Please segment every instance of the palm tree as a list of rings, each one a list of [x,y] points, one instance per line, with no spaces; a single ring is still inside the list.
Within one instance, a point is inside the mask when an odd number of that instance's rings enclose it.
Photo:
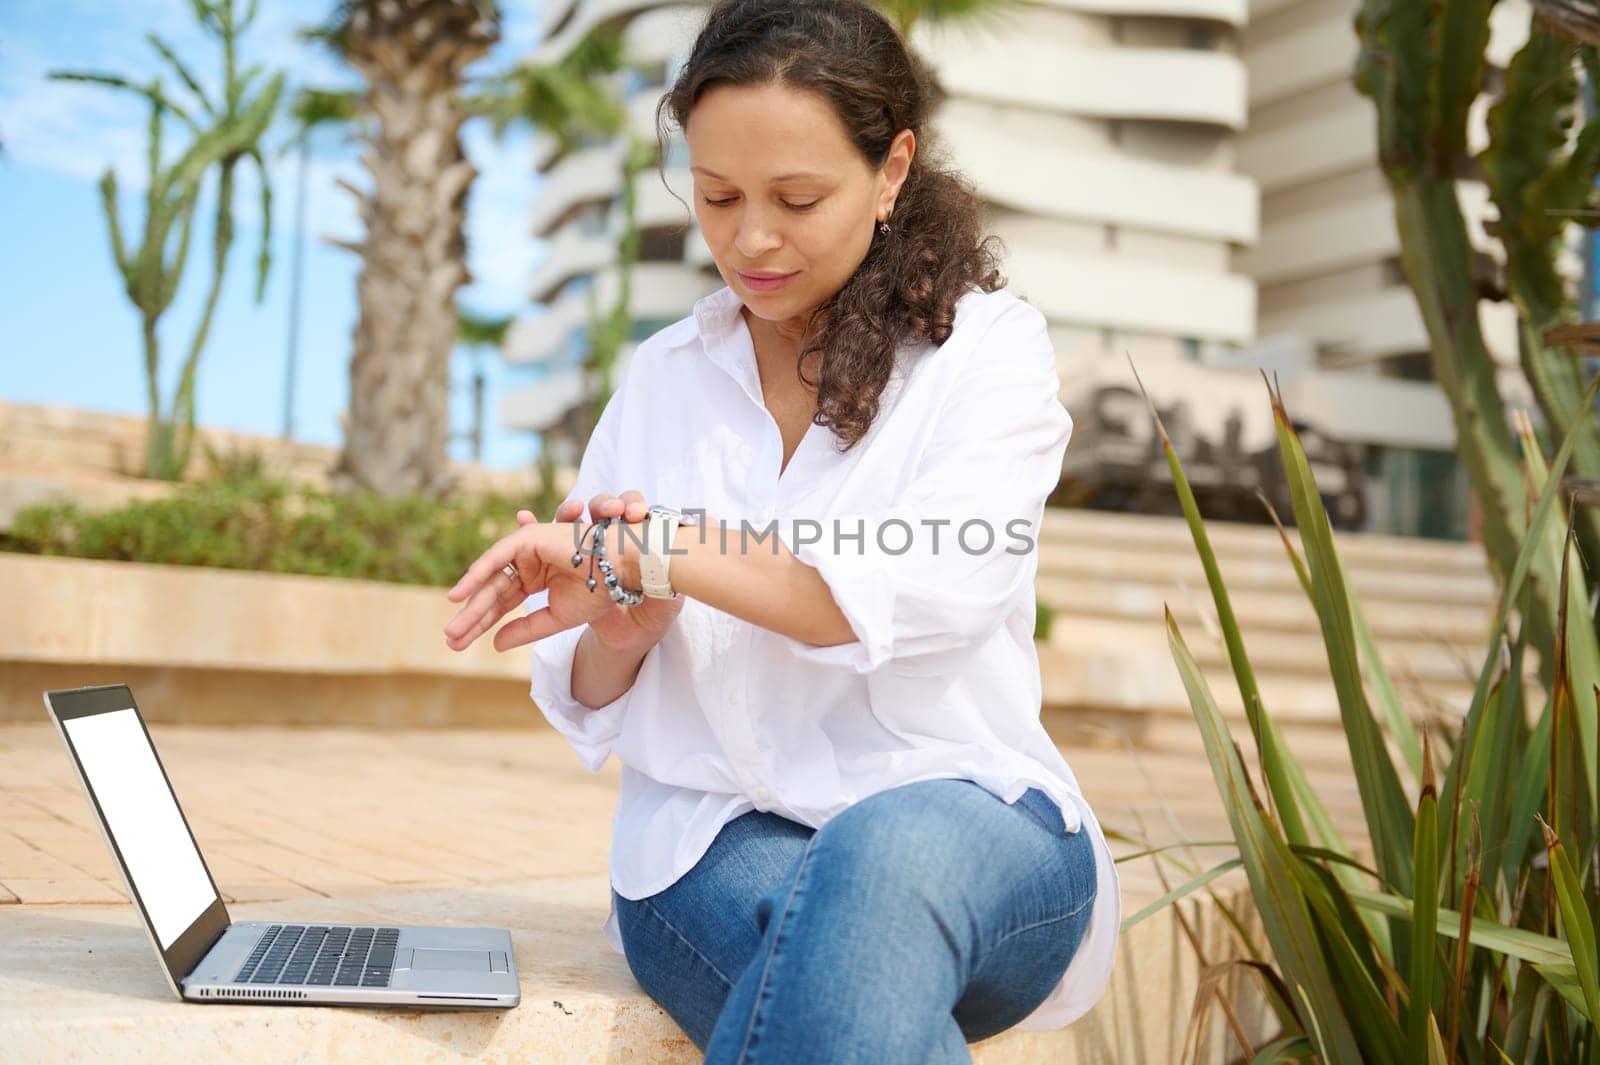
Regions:
[[[351,368],[351,396],[343,450],[331,477],[336,485],[369,487],[386,494],[444,495],[453,483],[447,453],[449,430],[449,364],[457,327],[455,292],[468,281],[463,228],[467,194],[476,172],[461,149],[460,128],[468,114],[460,96],[466,68],[486,54],[498,37],[498,12],[490,0],[347,0],[322,35],[367,79],[364,107],[375,119],[362,160],[373,178],[370,192],[346,186],[358,199],[367,235],[354,249],[364,260],[358,286],[359,319],[354,334]]]
[[[616,92],[605,81],[625,67],[620,30],[613,26],[603,26],[586,35],[565,55],[552,64],[519,64],[498,78],[475,107],[490,115],[497,137],[516,124],[556,139],[558,156],[565,154],[584,141],[613,137],[623,129],[627,117]]]

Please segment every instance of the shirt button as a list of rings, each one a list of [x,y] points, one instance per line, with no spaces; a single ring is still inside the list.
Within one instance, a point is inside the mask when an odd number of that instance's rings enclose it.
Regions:
[[[765,787],[759,787],[756,792],[756,798],[763,803],[770,803],[772,796],[769,790]]]
[[[735,693],[728,693],[727,700],[730,705],[737,705],[739,701],[738,695]]]

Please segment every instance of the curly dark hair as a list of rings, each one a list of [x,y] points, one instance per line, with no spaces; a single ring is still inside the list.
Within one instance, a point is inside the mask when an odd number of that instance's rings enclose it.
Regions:
[[[952,332],[956,301],[974,287],[990,293],[1007,284],[997,265],[998,236],[981,234],[983,205],[966,178],[950,167],[932,142],[927,120],[941,98],[937,84],[891,23],[864,0],[722,0],[709,13],[682,71],[657,108],[658,170],[665,184],[666,114],[683,130],[700,95],[713,85],[781,85],[813,92],[833,108],[869,166],[880,169],[899,130],[911,129],[918,147],[895,202],[890,234],[875,233],[865,259],[838,292],[816,310],[797,364],[799,380],[819,393],[814,423],[828,426],[848,452],[871,428],[900,343],[920,340],[942,345]],[[807,377],[804,368],[810,355],[821,354],[816,380]]]

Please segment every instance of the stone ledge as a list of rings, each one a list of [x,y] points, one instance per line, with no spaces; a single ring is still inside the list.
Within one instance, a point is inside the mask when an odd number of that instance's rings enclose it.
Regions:
[[[498,653],[486,637],[462,653],[446,648],[441,630],[456,610],[442,589],[333,578],[0,553],[0,595],[30,606],[0,618],[0,720],[37,720],[39,690],[136,680],[150,699],[151,720],[222,723],[512,726],[529,721],[527,649]],[[1137,585],[1130,574],[1109,600],[1123,603],[1108,616],[1108,599],[1075,599],[1058,614],[1051,641],[1038,645],[1045,711],[1110,715],[1119,732],[1136,736],[1152,717],[1188,718],[1190,711],[1160,624],[1160,602],[1171,603],[1226,714],[1244,717],[1226,658],[1208,632],[1206,604]],[[1267,703],[1285,721],[1337,723],[1339,719],[1320,635],[1290,630],[1284,618],[1254,618],[1246,623],[1247,640]],[[1409,641],[1381,636],[1388,665],[1406,695],[1464,708],[1473,679],[1462,666],[1478,654],[1466,640],[1413,620]],[[1041,578],[1041,597],[1052,582]]]
[[[606,945],[599,929],[606,915],[608,883],[603,875],[359,898],[300,900],[232,906],[235,919],[313,920],[505,926],[513,932],[524,1001],[514,1010],[482,1013],[285,1006],[243,1006],[182,1003],[173,998],[131,907],[13,906],[0,915],[0,1042],[8,1062],[185,1061],[273,1062],[333,1060],[443,1062],[478,1060],[560,1063],[642,1062],[667,1064],[699,1062],[701,1056],[672,1020],[638,988],[624,960]],[[1194,954],[1171,915],[1161,915],[1124,936],[1112,988],[1095,1010],[1070,1028],[1048,1032],[1009,1031],[972,1046],[974,1061],[983,1065],[1049,1065],[1178,1060],[1198,974]],[[1204,939],[1218,944],[1224,924],[1207,909],[1189,914]],[[1247,1025],[1258,1034],[1266,1029],[1266,1018],[1253,1014],[1243,1002]]]
[[[446,647],[442,629],[459,607],[445,600],[445,589],[368,581],[220,569],[0,553],[0,585],[7,601],[30,604],[27,610],[0,615],[0,642],[6,661],[41,663],[118,663],[203,669],[354,675],[395,673],[506,679],[527,675],[522,654],[498,653],[486,639],[459,653]]]

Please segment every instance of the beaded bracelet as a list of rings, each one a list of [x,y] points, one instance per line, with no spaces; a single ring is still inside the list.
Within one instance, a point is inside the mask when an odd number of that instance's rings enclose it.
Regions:
[[[618,519],[602,518],[594,523],[579,536],[579,543],[592,532],[593,545],[590,550],[590,567],[586,585],[591,592],[599,586],[594,574],[597,559],[609,596],[614,602],[630,607],[639,605],[645,598],[642,593],[622,588],[611,561],[606,557],[607,549],[604,543],[604,531]],[[571,556],[574,569],[581,564],[584,553],[581,547]]]

